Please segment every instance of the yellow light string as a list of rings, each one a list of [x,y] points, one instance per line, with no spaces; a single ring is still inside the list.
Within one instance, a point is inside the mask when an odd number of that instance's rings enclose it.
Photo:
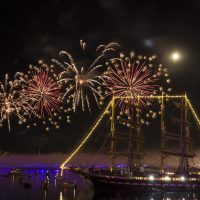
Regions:
[[[169,98],[167,99],[180,98],[185,98],[189,106],[192,113],[198,124],[199,127],[200,125],[200,120],[193,107],[187,96],[188,95],[164,95],[166,96],[161,95],[153,96],[154,95],[146,96],[139,95],[134,97],[133,96],[127,97],[121,97],[117,96],[113,98],[117,99],[121,99],[140,98],[154,99]],[[80,144],[62,164],[60,167],[62,169],[64,169],[65,164],[67,164],[75,155],[80,149],[87,141],[90,137],[107,112],[107,111],[111,105],[113,100],[111,100],[105,109],[103,113],[99,118],[95,124],[83,140]]]
[[[125,97],[121,96],[123,97],[119,96],[116,96],[115,99],[130,99],[139,98],[154,99],[169,98],[185,98],[185,96],[183,95],[154,95],[156,96],[150,95],[145,95],[147,96],[143,95],[145,96],[141,95],[137,95],[139,96],[129,96]]]
[[[192,105],[190,101],[187,96],[186,94],[185,96],[186,100],[192,113],[194,117],[197,122],[198,126],[200,126],[200,120]]]
[[[104,111],[95,124],[83,140],[77,148],[73,151],[69,157],[67,157],[67,159],[61,164],[60,168],[63,169],[64,169],[65,164],[67,164],[75,155],[80,149],[87,141],[90,137],[96,128],[103,118],[104,116],[107,112],[110,106],[111,106],[112,100],[111,100],[107,106]]]

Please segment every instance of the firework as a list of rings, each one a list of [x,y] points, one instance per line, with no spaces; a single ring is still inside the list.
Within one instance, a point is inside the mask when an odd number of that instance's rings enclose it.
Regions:
[[[61,92],[60,87],[58,83],[51,78],[50,77],[48,73],[48,72],[41,68],[37,69],[33,69],[30,74],[27,78],[25,77],[24,79],[22,92],[25,97],[30,103],[30,104],[34,109],[39,116],[44,117],[45,112],[50,116],[52,117],[53,113],[51,112],[55,111],[59,111],[60,109],[59,105],[60,103],[59,96],[60,98]]]
[[[166,94],[166,92],[171,92],[172,88],[168,88],[165,90],[162,82],[164,78],[164,85],[168,85],[171,81],[169,78],[168,69],[164,68],[159,64],[154,64],[156,57],[155,55],[149,58],[142,56],[138,56],[136,57],[134,52],[131,52],[129,57],[127,57],[121,53],[119,58],[115,58],[110,60],[110,62],[107,62],[108,67],[106,72],[104,74],[104,78],[105,82],[104,82],[106,90],[105,95],[110,96],[115,95],[113,96],[124,97],[121,99],[116,99],[117,103],[121,109],[121,113],[129,113],[132,108],[139,107],[145,107],[151,105],[151,100],[147,98],[138,98],[138,96],[146,96],[159,94]],[[155,112],[151,111],[151,113],[146,113],[148,118],[152,113],[152,118],[155,118],[156,114]]]
[[[10,133],[11,127],[11,118],[12,116],[17,118],[19,124],[21,124],[25,123],[30,116],[34,111],[26,100],[21,92],[19,80],[9,81],[9,77],[8,74],[6,74],[4,83],[0,82],[0,125],[2,126],[5,120],[6,121],[7,121],[9,131]]]
[[[102,60],[108,52],[115,51],[115,48],[119,46],[117,43],[110,43],[107,45],[102,45],[98,46],[96,50],[98,54],[97,58],[93,61],[86,67],[78,66],[70,53],[65,51],[61,51],[59,55],[62,57],[65,56],[67,60],[63,64],[54,59],[51,60],[59,66],[60,66],[63,71],[58,75],[60,82],[66,86],[66,91],[63,96],[63,99],[67,98],[67,102],[72,102],[72,107],[74,112],[80,103],[83,111],[85,111],[86,106],[91,113],[90,104],[90,98],[92,95],[96,102],[99,107],[102,103],[103,97],[101,89],[102,82],[102,78],[98,70],[103,66],[101,63]],[[85,50],[87,45],[81,39],[80,44],[82,50]]]
[[[49,66],[41,61],[38,62],[39,66],[35,66],[29,65],[30,70],[25,74],[21,73],[22,74],[18,74],[20,82],[22,86],[22,93],[27,102],[29,102],[30,106],[34,109],[35,112],[34,115],[36,118],[35,122],[33,122],[33,126],[37,126],[37,122],[36,124],[37,118],[38,120],[43,122],[41,123],[46,126],[45,130],[49,131],[49,123],[54,126],[57,130],[60,127],[58,122],[57,121],[57,120],[61,120],[62,118],[59,113],[64,109],[61,105],[61,94],[62,96],[61,88],[57,80],[57,76],[54,72],[54,66]],[[28,129],[32,126],[28,125],[27,127]]]

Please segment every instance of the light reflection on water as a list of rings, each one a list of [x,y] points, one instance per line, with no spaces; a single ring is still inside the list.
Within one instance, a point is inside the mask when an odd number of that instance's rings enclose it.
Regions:
[[[63,180],[60,176],[54,177],[60,174],[60,170],[30,170],[32,169],[23,170],[23,173],[18,175],[9,174],[10,169],[0,170],[0,200],[76,200],[90,200],[94,199],[101,200],[115,200],[113,199],[122,200],[124,199],[129,200],[191,200],[195,200],[200,199],[200,193],[165,193],[157,192],[145,194],[136,194],[125,192],[119,192],[121,191],[113,192],[108,192],[100,191],[94,193],[92,185],[89,180],[85,180],[83,177],[73,173],[69,171],[65,171],[63,175]],[[48,182],[48,186],[47,190],[41,185],[45,186],[44,181]],[[31,184],[31,188],[29,184],[25,189],[25,183]]]
[[[110,193],[105,193],[99,194],[101,193],[95,193],[94,195],[94,199],[103,200],[115,200],[113,199],[120,200],[199,200],[200,198],[200,194],[192,193],[188,193],[180,192],[182,193],[169,192],[165,193],[160,192],[141,194],[134,194],[119,192],[114,193],[116,194]]]
[[[65,171],[63,175],[63,180],[59,176],[57,179],[55,178],[56,174],[60,174],[60,170],[23,170],[23,174],[13,175],[14,174],[9,174],[10,170],[4,169],[6,170],[0,170],[0,200],[64,200],[85,199],[89,199],[87,200],[93,199],[93,192],[91,183],[87,180],[80,176],[73,173],[69,171]],[[43,186],[45,181],[49,182],[47,190]],[[30,189],[29,187],[25,188],[25,183],[31,184]],[[77,186],[76,188],[75,183]]]

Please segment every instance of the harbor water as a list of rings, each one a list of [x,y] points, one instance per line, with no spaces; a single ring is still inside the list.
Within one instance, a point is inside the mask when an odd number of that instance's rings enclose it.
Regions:
[[[0,200],[90,200],[94,199],[103,200],[147,200],[176,200],[196,200],[200,199],[200,193],[175,192],[171,193],[170,192],[166,193],[161,191],[155,191],[151,193],[147,193],[137,194],[131,192],[117,191],[95,191],[95,190],[90,180],[86,179],[79,175],[67,170],[63,172],[63,176],[60,176],[61,174],[60,170],[52,169],[29,169],[15,170],[6,168],[0,170]]]

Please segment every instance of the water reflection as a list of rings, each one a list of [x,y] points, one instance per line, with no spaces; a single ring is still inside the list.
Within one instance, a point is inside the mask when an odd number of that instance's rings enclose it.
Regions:
[[[15,175],[11,175],[12,183],[13,188],[14,187],[15,179]]]
[[[110,192],[100,191],[94,193],[94,189],[90,181],[85,179],[81,176],[75,174],[69,171],[62,172],[59,170],[46,170],[42,169],[38,170],[23,170],[23,174],[19,172],[10,174],[10,170],[6,169],[4,170],[0,170],[0,199],[7,200],[19,200],[17,199],[24,200],[90,200],[94,199],[101,200],[127,199],[136,200],[175,200],[195,200],[200,199],[200,193],[169,193],[160,192],[136,194],[134,193],[116,191],[118,192]]]
[[[63,200],[63,195],[61,190],[60,192],[60,196],[59,200]]]
[[[74,200],[76,197],[76,188],[74,188]]]
[[[47,190],[44,190],[44,200],[47,200]]]
[[[101,200],[115,200],[113,199],[121,200],[125,199],[138,200],[199,200],[200,198],[200,193],[188,193],[180,192],[182,193],[176,192],[163,192],[147,193],[139,194],[123,192],[108,192],[100,191],[96,193],[95,192],[94,199]]]

